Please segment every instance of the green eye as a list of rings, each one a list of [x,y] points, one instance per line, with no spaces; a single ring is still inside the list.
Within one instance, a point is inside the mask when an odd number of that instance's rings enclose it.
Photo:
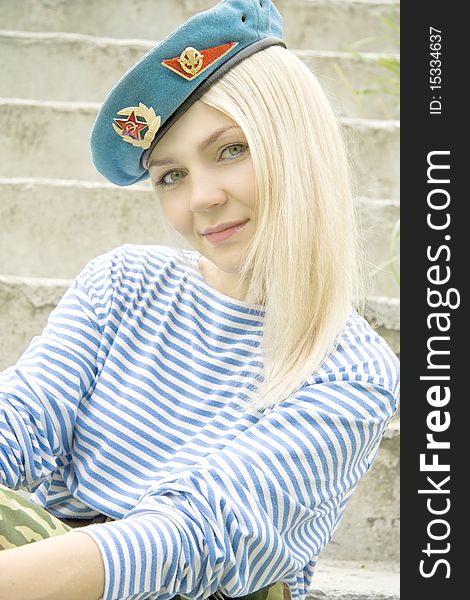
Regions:
[[[155,184],[155,187],[170,187],[178,182],[183,176],[183,171],[179,170],[176,170],[165,173]]]
[[[165,184],[171,184],[177,182],[182,176],[182,172],[180,171],[172,171],[168,173],[162,178]]]
[[[247,149],[247,145],[239,143],[240,144],[233,144],[224,149],[221,154],[221,158],[226,158],[230,159],[232,158],[236,158],[245,153]]]

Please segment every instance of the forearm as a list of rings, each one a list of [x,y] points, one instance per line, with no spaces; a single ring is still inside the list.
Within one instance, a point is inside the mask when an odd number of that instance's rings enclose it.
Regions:
[[[105,572],[100,550],[92,538],[82,532],[71,532],[66,534],[30,544],[14,549],[0,552],[0,600],[14,599],[18,600],[81,600],[98,600],[103,597]]]

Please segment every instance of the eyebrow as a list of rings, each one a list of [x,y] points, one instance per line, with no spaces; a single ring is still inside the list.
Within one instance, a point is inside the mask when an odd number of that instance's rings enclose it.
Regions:
[[[237,126],[227,126],[219,129],[215,131],[203,141],[199,144],[198,148],[199,152],[203,151],[209,146],[213,143],[223,134],[228,131],[232,129],[238,129],[241,133],[241,128]],[[149,168],[152,166],[158,166],[177,163],[178,161],[172,158],[164,158],[166,159],[150,160],[149,164]]]

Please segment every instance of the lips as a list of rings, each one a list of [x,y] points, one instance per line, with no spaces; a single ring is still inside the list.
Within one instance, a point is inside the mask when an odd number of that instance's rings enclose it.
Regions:
[[[246,221],[233,221],[231,222],[223,223],[219,225],[212,227],[207,228],[203,233],[203,235],[209,235],[207,234],[217,233],[225,230],[230,229],[239,225],[246,223]]]
[[[245,221],[231,226],[227,228],[216,231],[212,233],[208,233],[204,234],[207,240],[215,244],[219,243],[231,237],[244,228],[249,221]]]

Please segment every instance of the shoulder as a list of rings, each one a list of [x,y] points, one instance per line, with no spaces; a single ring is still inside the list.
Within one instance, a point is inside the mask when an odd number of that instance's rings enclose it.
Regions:
[[[346,325],[336,342],[335,347],[323,364],[317,375],[323,380],[360,381],[366,383],[378,385],[393,392],[397,388],[399,381],[399,362],[397,357],[383,337],[371,327],[364,317],[360,316],[356,311],[352,310]]]
[[[308,378],[302,387],[303,392],[316,394],[320,393],[351,400],[357,400],[370,406],[385,403],[387,407],[386,412],[389,417],[397,410],[399,395],[399,360],[384,338],[374,331],[367,321],[353,309],[346,325],[334,347],[319,369]]]
[[[143,245],[125,244],[95,258],[87,264],[81,275],[100,286],[106,285],[114,287],[128,283],[138,284],[150,281],[166,273],[169,277],[181,274],[189,265],[191,252],[162,245]],[[185,265],[183,259],[184,255],[189,262]]]
[[[141,302],[149,302],[151,298],[158,298],[160,302],[165,302],[174,297],[174,289],[184,284],[192,265],[191,260],[195,256],[191,251],[178,249],[161,245],[141,245],[125,244],[95,258],[88,263],[75,280],[74,288],[81,294],[104,323],[113,311],[117,311],[116,319],[129,313],[128,309]]]

